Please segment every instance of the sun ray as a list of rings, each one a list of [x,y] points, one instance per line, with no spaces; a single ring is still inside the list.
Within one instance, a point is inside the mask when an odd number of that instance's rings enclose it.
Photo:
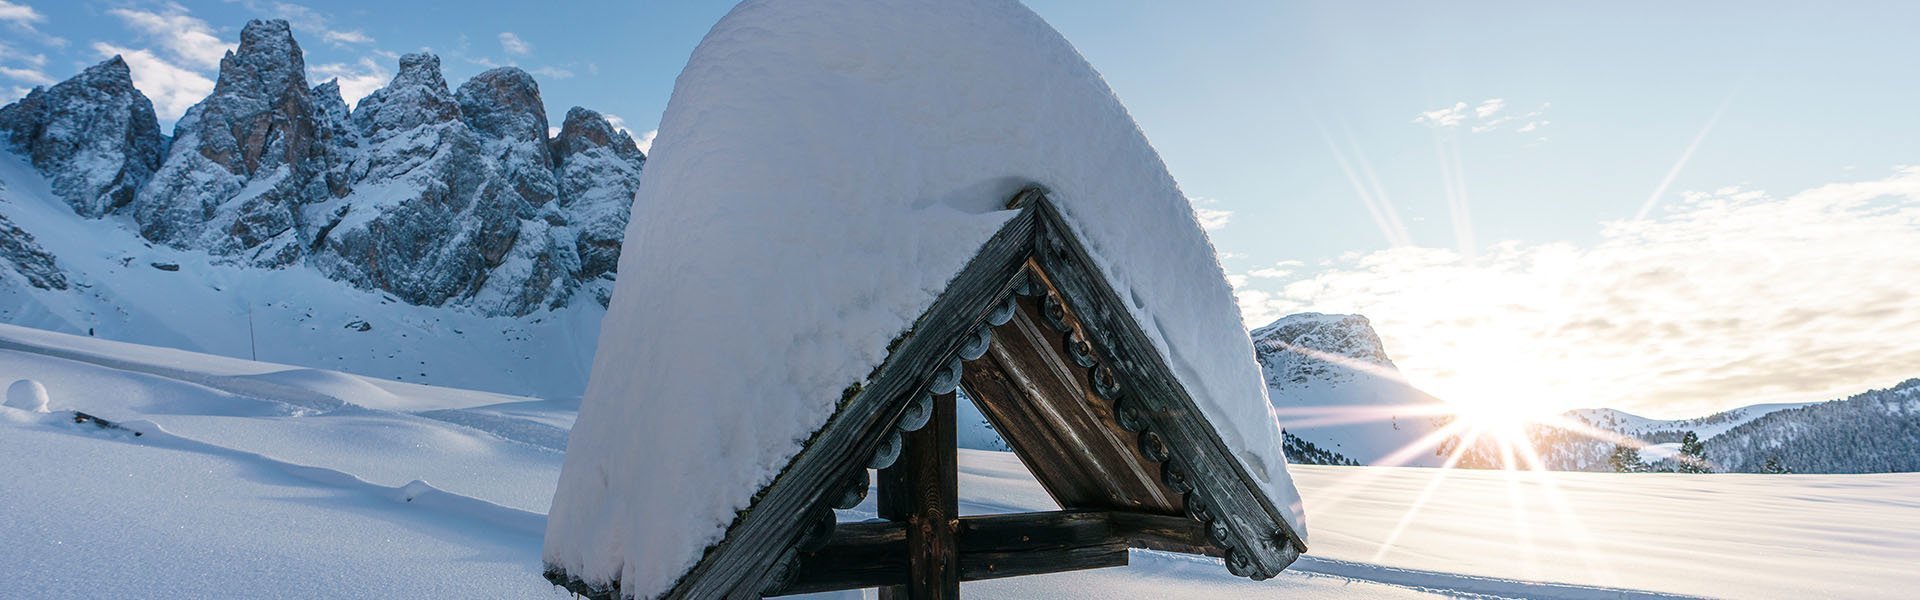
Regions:
[[[1316,510],[1334,510],[1347,500],[1388,473],[1386,468],[1368,468],[1353,470],[1330,487],[1315,496]],[[1447,441],[1468,432],[1469,428],[1464,422],[1454,421],[1408,444],[1376,462],[1373,467],[1392,467],[1404,465],[1415,456],[1438,447]],[[1460,456],[1469,444],[1462,444],[1453,451],[1454,456]]]
[[[1326,130],[1324,126],[1320,126],[1320,132],[1331,153],[1378,228],[1391,246],[1398,247],[1411,245],[1411,240],[1404,229],[1395,226],[1399,219],[1390,205],[1384,205],[1381,199],[1375,197],[1338,144]]]
[[[1614,573],[1594,543],[1593,537],[1578,514],[1562,493],[1556,480],[1546,468],[1536,449],[1529,445],[1522,445],[1519,454],[1534,475],[1548,503],[1560,521],[1561,527],[1569,532],[1569,536],[1591,576],[1610,585],[1618,581]]]
[[[1382,542],[1369,562],[1378,563],[1390,553],[1400,537],[1424,508],[1437,490],[1445,481],[1473,442],[1481,435],[1482,431],[1474,428],[1466,437],[1466,442],[1456,447],[1418,495],[1390,533]]]
[[[1737,94],[1737,92],[1727,96],[1684,150],[1676,162],[1665,175],[1636,214],[1633,221],[1645,220],[1690,160],[1720,119],[1725,113]]]

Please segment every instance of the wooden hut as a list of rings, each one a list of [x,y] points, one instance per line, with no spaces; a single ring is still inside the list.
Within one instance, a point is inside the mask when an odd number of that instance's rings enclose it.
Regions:
[[[1231,573],[1259,580],[1277,575],[1307,548],[1303,516],[1251,345],[1211,245],[1165,167],[1097,73],[1042,20],[1011,0],[748,0],[713,28],[680,76],[642,182],[594,367],[551,511],[544,555],[548,580],[591,598],[708,598],[774,596],[828,590],[880,587],[888,598],[952,598],[965,581],[1124,565],[1135,548],[1218,556]],[[958,515],[954,416],[957,389],[974,401],[1062,510],[989,516]],[[873,488],[878,519],[840,523],[834,511],[862,504]]]

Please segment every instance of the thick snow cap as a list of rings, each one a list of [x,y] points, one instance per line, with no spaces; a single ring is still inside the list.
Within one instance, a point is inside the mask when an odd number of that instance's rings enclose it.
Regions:
[[[908,330],[1011,213],[1002,206],[1025,185],[1042,184],[1185,387],[1296,532],[1305,535],[1299,498],[1286,470],[1281,441],[1247,333],[1214,252],[1168,170],[1104,82],[1070,44],[1032,12],[1012,0],[748,0],[713,27],[679,76],[633,208],[616,288],[549,518],[545,562],[591,584],[619,580],[626,594],[646,598],[666,592],[826,423],[846,389],[862,382],[887,357],[887,344]]]

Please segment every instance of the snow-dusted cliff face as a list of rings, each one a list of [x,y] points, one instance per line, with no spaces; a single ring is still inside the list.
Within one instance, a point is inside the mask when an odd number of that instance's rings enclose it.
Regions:
[[[558,139],[548,139],[544,104],[534,78],[511,66],[482,73],[453,91],[441,75],[439,59],[427,53],[403,56],[396,78],[349,110],[333,81],[310,88],[301,50],[285,20],[248,22],[237,49],[223,58],[215,91],[178,121],[171,143],[159,134],[149,102],[131,83],[128,67],[117,57],[0,110],[0,130],[52,183],[53,190],[85,217],[127,214],[144,238],[177,249],[203,251],[226,263],[267,268],[306,266],[362,289],[382,291],[410,304],[463,306],[484,315],[523,315],[568,304],[584,286],[604,306],[644,157],[631,138],[591,111],[575,107]]]
[[[346,193],[346,185],[326,186],[323,169],[339,140],[316,135],[321,129],[312,92],[307,86],[303,54],[284,21],[253,21],[243,31],[238,49],[224,56],[213,94],[188,110],[176,125],[174,141],[164,164],[140,193],[132,208],[143,237],[179,248],[201,248],[220,255],[237,256],[262,267],[293,264],[304,252],[301,207]]]
[[[1257,359],[1265,374],[1271,402],[1287,427],[1291,459],[1317,463],[1403,464],[1417,466],[1436,466],[1440,458],[1431,450],[1407,450],[1440,426],[1441,401],[1405,383],[1365,316],[1306,313],[1284,317],[1251,333]]]
[[[150,101],[133,86],[129,66],[118,56],[88,68],[73,78],[47,88],[36,88],[23,99],[0,108],[0,146],[8,145],[28,157],[37,169],[46,174],[54,191],[82,216],[99,217],[131,203],[140,187],[160,165],[166,146]]]

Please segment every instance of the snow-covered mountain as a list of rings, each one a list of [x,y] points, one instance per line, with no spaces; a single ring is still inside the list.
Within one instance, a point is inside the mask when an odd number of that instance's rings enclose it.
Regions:
[[[1703,442],[1709,469],[1722,472],[1765,472],[1769,459],[1783,469],[1804,473],[1904,472],[1920,470],[1920,378],[1883,390],[1873,390],[1846,399],[1811,403],[1780,403],[1751,405],[1696,418],[1665,420],[1648,418],[1615,409],[1576,409],[1561,416],[1599,432],[1571,430],[1549,424],[1530,425],[1525,433],[1546,469],[1576,471],[1612,471],[1609,458],[1621,440],[1635,440],[1640,459],[1657,470],[1671,469],[1682,438],[1691,431]],[[1482,443],[1466,451],[1463,466],[1494,468],[1504,465],[1499,449],[1493,443]]]
[[[162,137],[148,99],[132,86],[128,65],[117,57],[0,109],[0,136],[50,181],[52,192],[80,216],[100,219],[99,228],[130,227],[148,242],[216,256],[219,263],[271,269],[307,268],[360,289],[381,291],[409,304],[460,307],[480,314],[519,316],[567,306],[583,290],[604,303],[644,157],[630,137],[590,110],[574,107],[557,137],[549,138],[545,109],[536,80],[516,67],[494,68],[451,90],[433,54],[403,55],[395,79],[348,110],[334,82],[309,87],[302,52],[286,21],[249,21],[237,48],[223,58],[214,92],[181,117],[171,138]]]
[[[1734,472],[1763,472],[1770,460],[1784,470],[1800,473],[1875,473],[1920,471],[1920,379],[1910,379],[1890,388],[1870,391],[1839,400],[1774,411],[1725,430],[1706,442],[1706,457],[1717,469]]]
[[[1318,464],[1400,464],[1414,466],[1435,466],[1440,456],[1430,450],[1402,452],[1442,426],[1442,401],[1405,383],[1365,316],[1306,313],[1284,317],[1251,333],[1257,357],[1266,377],[1270,399],[1286,428],[1290,461]]]
[[[1670,437],[1676,442],[1686,431],[1693,431],[1702,439],[1711,438],[1746,423],[1774,412],[1807,406],[1815,403],[1772,403],[1746,406],[1695,418],[1665,420],[1648,418],[1611,408],[1579,409],[1566,412],[1565,416],[1579,420],[1600,428],[1651,441],[1655,441]]]
[[[405,55],[393,80],[349,109],[334,81],[310,87],[301,49],[285,21],[252,21],[223,61],[214,91],[180,118],[171,137],[162,135],[149,100],[133,84],[129,65],[116,56],[0,109],[0,322],[211,353],[351,371],[377,377],[557,398],[576,397],[584,384],[644,157],[630,136],[590,109],[573,107],[552,137],[537,81],[516,67],[489,70],[451,90],[432,54]]]

